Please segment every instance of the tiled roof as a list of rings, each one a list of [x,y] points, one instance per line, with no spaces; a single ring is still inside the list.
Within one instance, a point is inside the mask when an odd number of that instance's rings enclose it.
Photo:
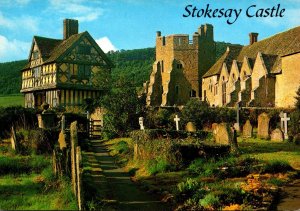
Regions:
[[[242,46],[230,46],[226,51],[220,58],[209,70],[209,71],[204,74],[203,78],[208,77],[215,75],[220,74],[223,64],[224,63],[228,64],[227,65],[227,68],[230,69],[233,61],[238,55],[240,52],[242,48]]]
[[[34,39],[39,49],[42,56],[42,58],[49,58],[53,49],[59,45],[62,41],[63,40],[47,38],[38,36],[34,36]]]
[[[81,33],[70,36],[68,39],[64,40],[54,39],[36,36],[34,36],[34,39],[39,49],[43,59],[43,63],[57,62],[60,56],[64,54],[68,49],[82,37],[85,36],[92,42],[93,42],[95,46],[98,50],[102,57],[106,62],[109,66],[113,67],[113,65],[109,58],[108,58],[98,45],[89,34],[87,31]],[[29,62],[22,70],[27,69],[31,66]]]
[[[240,50],[238,54],[232,54],[238,62],[242,62],[245,56],[249,58],[249,62],[252,68],[253,67],[255,59],[258,53],[261,52],[266,66],[270,73],[276,74],[281,72],[281,56],[294,53],[300,51],[300,26],[289,30],[275,35],[268,38],[255,43],[251,45],[245,46]],[[203,77],[207,77],[220,74],[221,69],[224,62],[229,66],[233,59],[227,59],[227,58],[231,51],[224,53],[222,57],[213,65]]]

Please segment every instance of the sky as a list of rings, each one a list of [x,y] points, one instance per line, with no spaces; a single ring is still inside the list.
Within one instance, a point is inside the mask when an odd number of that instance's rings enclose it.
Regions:
[[[53,38],[61,39],[63,30],[63,19],[68,18],[77,19],[79,22],[79,32],[88,31],[104,51],[125,49],[125,50],[151,47],[155,47],[155,41],[156,31],[161,31],[163,36],[173,34],[187,34],[192,35],[201,24],[209,23],[214,25],[214,37],[216,41],[223,41],[237,44],[248,45],[250,32],[258,32],[260,40],[289,29],[300,25],[300,0],[0,0],[0,62],[5,62],[19,60],[28,58],[33,36],[35,35]],[[185,6],[192,5],[188,8],[206,9],[208,4],[210,9],[220,9],[224,8],[224,12],[230,9],[242,10],[241,14],[233,24],[228,24],[227,20],[231,21],[235,19],[233,12],[231,18],[221,17],[222,18],[196,17],[182,17],[188,14]],[[257,11],[255,10],[276,7],[280,4],[280,9],[285,9],[282,17],[254,17],[250,18],[246,16],[246,9],[255,4],[257,6],[250,9],[251,16]]]

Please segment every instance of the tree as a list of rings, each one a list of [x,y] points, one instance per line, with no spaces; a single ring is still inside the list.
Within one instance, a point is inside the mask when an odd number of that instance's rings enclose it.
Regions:
[[[116,134],[119,136],[123,136],[127,132],[138,127],[138,118],[144,110],[144,106],[145,102],[141,101],[138,97],[136,87],[132,86],[132,83],[121,78],[114,84],[112,89],[102,98],[99,101],[99,105],[104,108],[105,108],[106,112],[104,116],[104,131]]]
[[[211,120],[212,110],[209,106],[207,102],[201,101],[200,100],[195,98],[191,98],[187,103],[182,112],[182,118],[184,122],[184,123],[191,122],[192,122],[197,125],[195,126],[199,129],[202,129],[204,125],[210,122]]]

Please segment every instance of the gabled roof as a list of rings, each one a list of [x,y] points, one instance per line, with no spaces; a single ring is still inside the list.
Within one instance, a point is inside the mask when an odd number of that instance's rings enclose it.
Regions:
[[[289,30],[275,35],[268,38],[255,43],[244,47],[237,58],[237,60],[242,61],[243,57],[246,56],[250,58],[256,58],[258,52],[261,52],[265,54],[277,55],[282,56],[296,52],[300,50],[300,26]]]
[[[87,31],[81,33],[75,34],[64,40],[54,39],[36,36],[34,36],[34,40],[36,43],[44,60],[43,63],[58,62],[63,55],[78,41],[83,37],[85,37],[91,42],[103,59],[110,67],[114,67],[113,63],[111,61],[106,55]],[[23,69],[27,69],[31,66],[29,62]]]
[[[269,73],[274,73],[276,71],[281,71],[280,64],[281,66],[281,61],[280,56],[276,55],[264,54],[263,53],[261,54],[265,65]]]
[[[33,38],[36,43],[41,54],[42,58],[46,58],[50,57],[51,53],[55,47],[59,45],[62,41],[63,40],[48,38],[38,36],[34,36],[34,38]]]
[[[219,75],[222,67],[222,63],[226,62],[228,67],[232,62],[227,57],[231,54],[238,62],[243,62],[244,57],[247,57],[250,65],[253,69],[254,62],[256,57],[259,52],[263,53],[263,58],[266,65],[270,73],[277,74],[281,72],[281,57],[285,55],[292,54],[300,51],[300,26],[289,30],[275,35],[268,38],[255,43],[251,45],[245,46],[236,54],[236,53],[225,52],[221,58],[213,65],[203,77],[208,77],[214,75]],[[230,51],[232,48],[230,46]]]
[[[231,69],[231,67],[233,60],[237,57],[240,52],[242,48],[242,46],[229,46],[226,51],[220,58],[209,70],[209,71],[204,74],[203,78],[208,77],[215,75],[219,75],[220,74],[222,69],[223,63],[226,63],[228,69]]]

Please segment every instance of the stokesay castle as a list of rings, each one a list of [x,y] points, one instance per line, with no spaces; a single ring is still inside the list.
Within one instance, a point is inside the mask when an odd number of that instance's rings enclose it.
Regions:
[[[294,28],[258,42],[258,33],[249,33],[250,41],[248,46],[232,45],[228,46],[226,51],[220,57],[216,59],[216,44],[212,25],[207,24],[202,26],[194,34],[191,41],[189,35],[181,34],[166,36],[161,36],[161,32],[157,32],[156,41],[156,60],[154,64],[147,90],[147,105],[152,106],[165,106],[184,105],[191,97],[196,97],[206,101],[212,106],[234,106],[238,103],[242,106],[269,107],[294,107],[296,92],[300,85],[300,27]]]

